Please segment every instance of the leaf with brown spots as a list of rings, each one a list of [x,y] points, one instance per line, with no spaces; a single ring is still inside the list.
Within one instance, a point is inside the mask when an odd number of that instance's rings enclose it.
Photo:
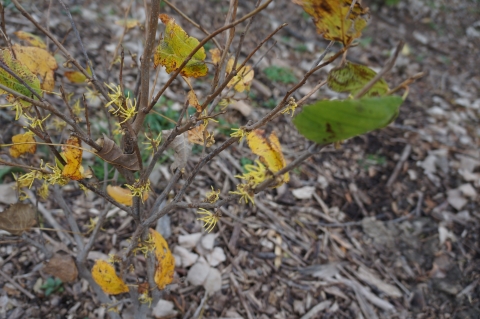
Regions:
[[[101,288],[105,293],[113,295],[124,293],[129,291],[128,287],[121,278],[118,277],[116,273],[113,265],[103,260],[96,260],[91,272],[94,280]]]
[[[154,55],[154,63],[155,67],[161,65],[166,67],[166,72],[169,73],[176,71],[186,58],[200,42],[197,39],[189,36],[180,26],[176,24],[175,20],[166,14],[160,14],[159,17],[166,26],[163,40],[160,43]],[[206,75],[208,71],[207,65],[203,62],[206,57],[204,48],[200,48],[187,63],[185,67],[181,70],[180,74],[186,77],[201,77]]]
[[[63,254],[56,253],[49,261],[45,263],[43,270],[46,273],[56,277],[62,280],[62,282],[71,282],[75,281],[78,275],[78,271],[75,262],[71,256]]]
[[[36,223],[36,212],[32,205],[19,203],[11,205],[2,212],[0,214],[0,229],[5,230],[9,232],[14,235],[21,235],[25,231],[29,231]]]
[[[361,36],[362,30],[366,27],[369,16],[369,12],[368,8],[363,8],[357,1],[353,7],[348,18],[347,16],[353,0],[291,0],[295,3],[303,7],[306,12],[313,17],[314,22],[317,28],[317,33],[322,34],[325,39],[341,42],[346,46],[350,44],[355,39]]]
[[[331,89],[337,92],[348,92],[353,95],[360,91],[366,84],[376,76],[376,72],[366,66],[349,62],[347,61],[344,65],[333,69],[329,73],[327,83]],[[381,96],[386,94],[389,89],[388,85],[384,79],[379,79],[373,86],[364,96],[365,97]]]
[[[207,147],[211,147],[215,142],[213,134],[212,134],[205,130],[205,125],[201,124],[197,126],[196,126],[188,131],[188,141],[191,143],[198,144],[203,146],[204,145]],[[206,144],[205,142],[206,139]]]
[[[82,165],[81,167],[82,160],[82,156],[83,152],[81,148],[81,142],[79,138],[75,136],[70,136],[70,138],[66,141],[66,145],[62,146],[63,154],[66,164],[63,168],[62,172],[62,176],[69,178],[73,180],[79,180],[83,178],[82,173]]]
[[[155,255],[158,263],[156,269],[155,273],[154,280],[160,290],[164,289],[166,285],[170,284],[173,281],[175,265],[175,259],[170,250],[166,241],[161,234],[156,231],[152,229],[148,229],[153,238],[155,249]]]
[[[100,157],[111,164],[118,165],[131,171],[136,171],[140,170],[140,167],[137,156],[134,154],[124,154],[120,147],[111,139],[104,134],[102,138],[98,139],[97,142],[102,148],[101,150],[96,153]]]
[[[40,37],[30,33],[23,31],[17,31],[13,33],[18,37],[18,38],[27,42],[33,47],[37,47],[42,49],[46,49],[47,47],[44,41]]]
[[[251,132],[247,135],[247,139],[248,145],[254,154],[258,155],[262,163],[273,173],[277,172],[286,166],[286,162],[283,156],[280,143],[277,136],[273,133],[267,136],[264,130],[257,129]],[[282,180],[280,182],[276,187],[284,183],[289,181],[289,174],[285,173]]]
[[[12,143],[15,144],[10,147],[10,155],[15,158],[17,158],[22,155],[26,153],[34,154],[36,151],[37,145],[31,143],[36,143],[34,136],[34,132],[33,134],[30,130],[27,133],[14,135],[12,138]]]
[[[54,76],[54,72],[58,67],[57,63],[54,57],[47,51],[43,49],[36,47],[26,47],[18,45],[14,45],[13,48],[14,51],[18,60],[22,62],[31,72],[39,76],[43,81],[41,85],[41,88],[49,92],[54,90],[55,83]]]

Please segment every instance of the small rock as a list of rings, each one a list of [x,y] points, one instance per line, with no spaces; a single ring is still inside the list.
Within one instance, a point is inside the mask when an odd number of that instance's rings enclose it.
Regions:
[[[464,108],[469,108],[471,105],[471,103],[469,99],[467,98],[458,98],[454,100],[454,103],[459,106],[466,107]]]
[[[447,200],[450,205],[457,210],[461,210],[467,203],[468,202],[462,195],[461,191],[458,189],[452,189],[447,192]]]
[[[175,255],[179,256],[181,261],[181,265],[184,267],[188,267],[192,265],[197,261],[199,256],[196,254],[192,252],[181,246],[178,245],[174,247],[173,252]]]
[[[204,287],[207,292],[211,294],[215,293],[215,292],[220,290],[222,285],[222,280],[220,272],[216,269],[214,268],[210,268],[210,269],[203,284]]]
[[[179,235],[178,239],[179,245],[188,249],[190,249],[196,246],[202,236],[202,234],[200,231],[199,233],[195,233],[186,235]]]
[[[176,317],[177,313],[178,312],[174,310],[174,304],[173,302],[161,299],[155,306],[152,311],[152,315],[156,318],[157,318],[172,317],[170,318]]]
[[[208,251],[212,251],[213,247],[214,247],[214,243],[217,236],[216,234],[208,234],[203,237],[202,236],[201,243],[203,248]]]
[[[459,187],[458,188],[463,195],[471,198],[474,199],[477,197],[477,193],[476,191],[470,183],[466,183],[468,184],[464,184]]]
[[[299,188],[292,191],[293,195],[298,199],[310,199],[315,191],[315,187],[313,186],[304,186],[306,187]]]
[[[206,256],[208,263],[213,267],[215,267],[226,260],[226,256],[223,249],[219,247],[215,247],[211,253]]]
[[[197,262],[192,266],[188,272],[187,277],[187,279],[191,284],[196,286],[201,285],[204,283],[206,278],[209,273],[210,268],[211,268],[207,262],[203,257],[200,257]]]

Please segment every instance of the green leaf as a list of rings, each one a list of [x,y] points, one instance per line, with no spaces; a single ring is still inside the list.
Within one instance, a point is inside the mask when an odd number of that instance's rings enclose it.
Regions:
[[[332,69],[328,74],[327,85],[333,90],[337,92],[348,92],[354,95],[358,92],[372,79],[376,76],[376,72],[366,66],[349,62],[347,62],[341,67]],[[388,85],[385,80],[381,79],[374,84],[374,86],[363,96],[366,97],[381,96],[386,94],[389,89]]]
[[[0,61],[10,69],[14,73],[33,89],[38,95],[42,95],[42,91],[40,88],[40,80],[23,64],[17,60],[14,59],[12,55],[8,49],[0,50]],[[0,84],[1,84],[17,92],[29,97],[32,97],[32,92],[23,84],[17,79],[10,74],[2,68],[0,68]],[[30,105],[30,103],[22,101],[21,103],[23,107]],[[0,89],[0,94],[8,94],[8,93]],[[9,99],[14,99],[13,96],[9,95]]]
[[[320,101],[312,105],[304,107],[301,113],[296,116],[293,121],[299,132],[308,139],[322,144],[334,142],[347,139],[380,128],[384,127],[393,121],[398,114],[399,108],[403,101],[401,97],[395,96],[384,96],[386,97],[365,98],[357,100],[331,101]]]

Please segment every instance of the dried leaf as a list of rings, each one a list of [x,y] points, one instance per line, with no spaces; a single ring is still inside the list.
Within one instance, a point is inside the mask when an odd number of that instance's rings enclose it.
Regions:
[[[41,88],[47,91],[53,91],[55,83],[54,76],[54,72],[58,67],[57,63],[54,57],[47,51],[43,49],[35,47],[26,47],[18,45],[14,45],[13,48],[14,51],[18,60],[22,62],[31,72],[39,76],[43,81],[41,85]]]
[[[328,75],[327,85],[333,90],[337,92],[348,92],[353,95],[360,91],[366,84],[376,76],[376,72],[366,66],[349,62],[347,62],[342,66],[331,70]],[[381,79],[374,84],[373,87],[363,96],[366,97],[381,96],[386,94],[389,89],[388,85],[385,80]]]
[[[125,27],[128,29],[126,30],[131,29],[137,26],[140,26],[140,24],[139,20],[135,19],[121,19],[115,21],[115,24],[119,26]]]
[[[40,82],[38,78],[22,63],[14,58],[9,50],[5,49],[0,51],[0,61],[5,65],[39,95],[41,96],[42,92],[40,88]],[[2,68],[0,68],[0,84],[1,84],[17,92],[29,97],[33,97],[31,91],[23,84],[18,80],[8,73]],[[26,107],[30,105],[30,103],[21,101],[22,106]],[[8,95],[7,97],[9,100],[14,99],[12,95]],[[0,94],[8,94],[8,93],[0,89]]]
[[[140,166],[136,154],[124,154],[120,147],[116,145],[114,141],[109,138],[104,134],[97,142],[103,148],[96,153],[100,157],[111,164],[118,165],[131,171],[136,171],[140,170]]]
[[[155,67],[161,65],[166,67],[166,72],[169,73],[176,71],[186,58],[200,42],[197,39],[189,36],[180,26],[176,24],[174,19],[165,14],[160,14],[159,17],[166,26],[164,37],[157,49],[154,55],[154,63]],[[206,57],[204,48],[200,48],[193,56],[182,70],[180,74],[186,77],[198,77],[205,76],[208,71],[207,65],[203,62]]]
[[[83,151],[78,147],[81,147],[81,142],[79,138],[75,136],[70,136],[70,138],[66,141],[66,145],[62,146],[63,154],[66,164],[63,168],[62,172],[62,176],[64,176],[73,180],[79,180],[83,178],[82,173],[83,169],[81,165],[82,161],[82,155]]]
[[[14,235],[21,235],[25,231],[27,231],[36,224],[36,212],[32,205],[27,204],[17,203],[12,205],[11,205],[2,212],[0,214],[0,229],[5,230],[9,232]]]
[[[265,131],[257,129],[251,132],[247,136],[247,141],[249,146],[253,153],[259,156],[262,163],[273,173],[277,172],[286,166],[286,162],[284,158],[281,150],[281,146],[277,136],[273,133],[266,137]],[[284,183],[289,181],[289,174],[285,173],[283,177],[275,187],[277,187]]]
[[[46,49],[47,47],[44,41],[40,37],[30,33],[23,31],[17,31],[13,33],[18,37],[18,38],[27,42],[33,47],[37,47],[42,49]]]
[[[212,57],[212,61],[214,64],[218,64],[220,62],[221,56],[221,51],[217,48],[214,48],[209,50],[209,53],[210,51]]]
[[[75,262],[71,256],[57,253],[46,263],[43,269],[44,272],[53,276],[57,277],[63,281],[61,282],[71,282],[75,281],[78,275],[78,271]]]
[[[254,73],[253,69],[249,66],[245,66],[237,71],[237,75],[232,78],[227,85],[229,88],[233,86],[235,91],[242,92],[246,90],[249,91],[252,82],[254,77]],[[229,74],[233,69],[234,59],[231,57],[227,64],[226,71]]]
[[[107,193],[114,199],[119,203],[124,205],[127,206],[132,206],[133,200],[133,198],[131,190],[123,188],[119,186],[114,186],[108,185],[106,189]],[[149,196],[148,192],[145,192],[143,196],[143,201],[147,200]]]
[[[174,161],[170,167],[171,170],[174,171],[177,169],[181,169],[185,168],[188,160],[191,154],[192,146],[188,139],[188,133],[183,133],[183,134],[176,136],[174,140],[170,144],[174,151]],[[171,130],[165,130],[161,132],[163,136],[168,136],[171,132]]]
[[[129,291],[128,286],[124,283],[122,279],[117,276],[115,270],[114,266],[107,262],[103,260],[96,260],[94,265],[92,269],[92,275],[94,280],[101,288],[105,293],[113,295],[124,293]]]
[[[64,74],[70,82],[75,83],[84,83],[87,79],[87,78],[82,72],[78,71],[65,71]],[[91,66],[87,66],[87,70],[86,68],[87,73],[91,76],[92,74],[90,67]]]
[[[17,158],[22,155],[26,153],[29,153],[34,154],[36,151],[37,145],[35,144],[22,144],[25,143],[35,143],[34,133],[33,133],[29,131],[27,133],[14,135],[12,138],[12,143],[15,144],[10,147],[10,155],[15,158]]]
[[[213,135],[209,133],[209,132],[205,130],[205,125],[201,124],[187,131],[188,135],[188,141],[191,143],[202,145],[206,145],[206,147],[211,147],[215,142]],[[204,141],[206,137],[206,144]]]
[[[174,276],[175,260],[169,248],[167,243],[161,234],[152,229],[149,230],[153,238],[155,247],[155,252],[156,258],[158,262],[154,278],[155,282],[160,290],[164,289],[166,285],[170,284],[172,281]]]
[[[349,44],[356,38],[360,37],[362,31],[367,24],[369,16],[369,12],[368,8],[363,8],[357,1],[350,13],[349,18],[347,16],[353,0],[291,0],[295,3],[303,7],[306,12],[313,17],[314,22],[317,28],[317,32],[323,35],[324,39],[342,42],[345,46]]]
[[[202,108],[198,101],[197,97],[194,91],[192,90],[190,90],[187,97],[188,97],[188,99],[189,105],[190,105],[196,108],[197,111],[200,112],[202,111]]]

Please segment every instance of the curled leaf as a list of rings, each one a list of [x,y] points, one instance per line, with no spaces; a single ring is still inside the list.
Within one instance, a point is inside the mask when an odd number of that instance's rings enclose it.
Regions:
[[[18,60],[22,62],[31,72],[39,76],[43,81],[41,85],[41,88],[47,91],[53,91],[55,83],[54,76],[54,72],[58,67],[57,63],[54,57],[47,51],[43,49],[36,47],[26,47],[18,45],[14,45],[13,48],[14,51]]]
[[[131,171],[136,171],[140,170],[140,166],[136,154],[124,154],[120,147],[111,139],[105,135],[96,142],[103,148],[99,151],[95,153],[106,161],[114,165],[118,165]]]
[[[14,235],[21,235],[25,231],[27,231],[36,224],[36,212],[33,206],[27,204],[17,203],[12,205],[11,205],[2,212],[0,214],[0,229],[5,230],[9,232]]]
[[[376,76],[376,72],[366,66],[349,62],[347,61],[344,65],[333,69],[329,72],[327,82],[328,86],[333,90],[337,92],[348,92],[354,95],[358,92],[371,80]],[[385,80],[381,79],[363,96],[366,97],[380,96],[387,93],[389,89],[388,85]]]
[[[132,206],[133,200],[133,196],[131,190],[123,188],[119,186],[114,186],[108,185],[106,189],[107,193],[114,199],[119,203],[124,205],[127,206]],[[148,192],[144,192],[143,197],[143,201],[147,200],[149,196]]]
[[[153,238],[155,249],[155,253],[158,264],[155,273],[154,280],[160,290],[164,289],[166,285],[170,284],[173,281],[175,264],[175,259],[172,254],[170,250],[166,241],[161,234],[156,231],[152,229],[148,229]]]
[[[188,93],[187,98],[188,96],[188,101],[189,105],[193,106],[199,112],[203,111],[202,110],[202,108],[198,101],[198,99],[194,91],[192,90],[191,89]]]
[[[170,167],[171,170],[174,171],[177,169],[181,169],[186,168],[187,162],[190,157],[192,149],[192,145],[188,139],[188,133],[184,133],[177,136],[173,140],[170,145],[174,150],[174,161]],[[163,136],[167,136],[171,134],[171,130],[165,130],[161,132]]]
[[[21,62],[13,58],[13,57],[10,51],[6,49],[0,51],[0,61],[5,65],[39,95],[41,96],[42,92],[40,88],[40,82],[38,78],[30,71],[30,69]],[[2,68],[0,68],[0,84],[1,84],[21,94],[29,97],[33,97],[32,92],[20,81],[14,77]],[[21,101],[21,105],[25,107],[31,104],[27,102]],[[8,94],[8,93],[0,89],[0,94]],[[15,98],[10,94],[7,98],[10,100]]]
[[[247,136],[247,141],[249,146],[253,153],[259,156],[262,163],[273,173],[277,172],[286,166],[286,162],[283,156],[280,143],[277,136],[273,132],[267,136],[264,130],[257,129],[251,132]],[[289,181],[289,174],[285,173],[282,178],[276,186],[277,187],[284,183]]]
[[[29,144],[31,143],[35,143],[34,133],[33,133],[29,131],[28,132],[21,134],[14,135],[12,138],[12,143],[15,144],[10,147],[10,155],[15,158],[17,158],[22,155],[26,153],[29,153],[34,154],[36,151],[37,145],[35,144]],[[28,144],[23,144],[25,143],[30,143]]]
[[[169,73],[176,71],[186,58],[200,42],[197,39],[189,36],[180,26],[176,24],[175,20],[166,14],[160,14],[159,17],[166,26],[164,37],[157,49],[154,55],[154,63],[155,67],[161,65],[166,67],[166,72]],[[207,65],[203,62],[206,57],[204,48],[200,48],[193,56],[182,70],[180,74],[186,77],[201,77],[206,75],[208,71]]]
[[[207,147],[211,147],[215,142],[213,134],[209,133],[205,128],[205,125],[201,124],[197,126],[196,126],[188,131],[187,130],[188,137],[188,141],[191,143],[198,144],[203,146],[204,145]]]
[[[352,0],[293,0],[293,2],[303,7],[306,13],[312,16],[318,33],[323,35],[324,39],[342,42],[346,46],[352,42],[356,38],[360,37],[362,31],[367,24],[369,16],[369,12],[368,8],[363,8],[357,1],[351,11],[347,18],[347,14],[350,10]]]
[[[63,254],[56,253],[49,261],[45,263],[43,270],[44,272],[53,276],[57,277],[63,281],[61,282],[71,282],[75,281],[78,275],[78,271],[75,262],[71,256]]]
[[[330,101],[320,101],[314,104],[304,107],[302,111],[294,118],[294,123],[299,132],[307,138],[318,143],[330,143],[347,139],[385,126],[392,122],[398,114],[399,108],[403,101],[401,97],[395,96],[383,96],[385,97],[363,98],[358,100]]]
[[[91,272],[94,280],[101,288],[105,293],[113,295],[124,293],[129,291],[128,286],[124,283],[122,279],[117,276],[113,265],[103,260],[96,260]]]
[[[63,154],[64,160],[65,158],[66,164],[62,170],[62,176],[69,178],[73,180],[79,180],[83,178],[82,173],[83,169],[81,165],[82,161],[82,155],[81,142],[79,138],[75,136],[70,136],[70,138],[66,141],[66,145],[62,146]]]
[[[42,49],[46,49],[47,47],[44,41],[40,37],[30,33],[23,31],[17,31],[13,33],[18,37],[18,38],[27,42],[33,47],[37,47]]]
[[[212,61],[214,64],[218,64],[220,62],[221,56],[221,51],[217,48],[213,48],[208,51],[210,52],[212,57]]]

